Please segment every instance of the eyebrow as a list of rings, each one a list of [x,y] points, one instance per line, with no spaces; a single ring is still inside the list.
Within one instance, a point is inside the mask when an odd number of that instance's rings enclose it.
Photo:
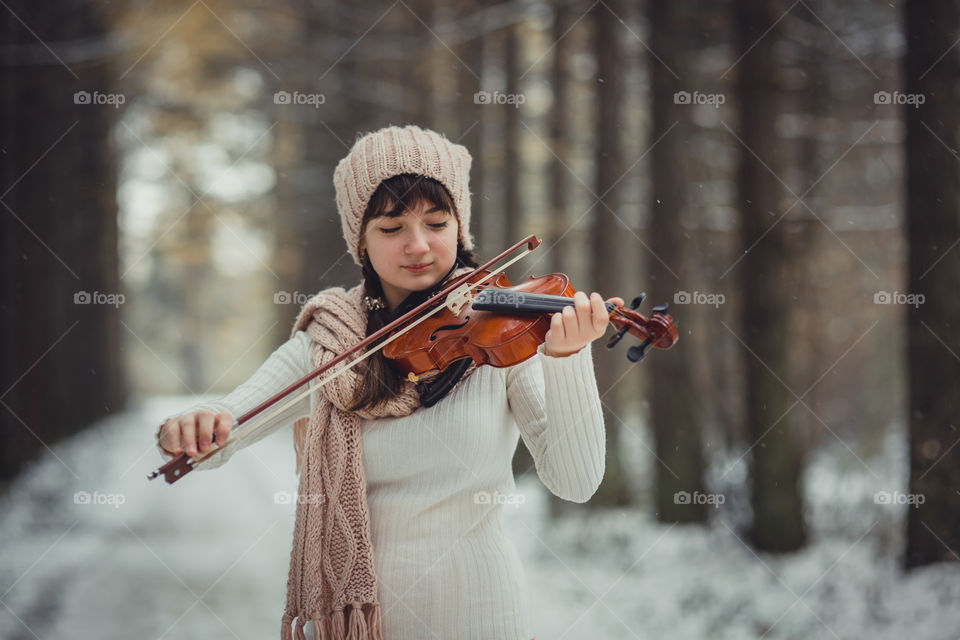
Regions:
[[[392,217],[396,217],[401,216],[404,210],[398,207],[393,208],[380,214],[382,216]],[[450,213],[448,209],[439,205],[435,205],[424,212],[428,214],[440,212]]]

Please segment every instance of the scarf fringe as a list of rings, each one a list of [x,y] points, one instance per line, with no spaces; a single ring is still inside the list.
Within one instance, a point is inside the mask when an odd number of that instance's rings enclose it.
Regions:
[[[314,636],[314,640],[330,640],[328,632],[327,626],[322,624],[322,619],[315,619],[313,622]]]
[[[360,609],[353,608],[350,614],[348,640],[360,639],[367,640],[368,636],[368,631],[364,612]]]
[[[382,640],[382,621],[379,603],[357,603],[348,603],[345,609],[339,609],[324,617],[313,619],[313,640]],[[306,640],[304,629],[307,620],[304,616],[297,617],[287,614],[282,617],[281,640]]]
[[[345,612],[341,609],[333,612],[333,614],[328,619],[330,626],[330,634],[331,640],[347,640],[345,625]]]
[[[376,604],[369,607],[366,614],[367,616],[367,624],[369,636],[372,640],[382,640],[381,615],[379,604]]]

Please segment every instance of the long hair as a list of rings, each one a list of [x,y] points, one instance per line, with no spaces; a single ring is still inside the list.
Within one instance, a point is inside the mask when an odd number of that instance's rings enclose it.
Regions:
[[[394,217],[400,216],[409,208],[422,201],[449,210],[460,221],[454,201],[447,189],[438,181],[422,176],[411,174],[400,174],[382,182],[371,197],[365,210],[361,225],[361,237],[370,220],[384,214]],[[379,350],[358,365],[361,382],[348,410],[353,411],[375,407],[397,396],[402,388],[399,372]],[[364,294],[373,298],[384,297],[380,279],[366,255],[362,262]],[[390,313],[385,309],[368,311],[366,335],[371,335],[388,323]],[[471,250],[466,250],[458,239],[457,250],[457,265],[477,268],[478,264]]]

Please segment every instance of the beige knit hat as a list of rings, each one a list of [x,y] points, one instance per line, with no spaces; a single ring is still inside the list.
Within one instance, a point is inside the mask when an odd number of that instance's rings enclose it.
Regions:
[[[382,181],[400,174],[416,174],[437,180],[447,188],[455,203],[460,226],[460,237],[466,249],[473,250],[473,239],[470,233],[470,208],[469,175],[472,159],[466,147],[451,142],[441,134],[411,125],[402,127],[391,126],[366,134],[355,143],[348,155],[339,162],[334,173],[336,199],[347,248],[355,263],[359,265],[358,249],[363,216],[370,198]]]

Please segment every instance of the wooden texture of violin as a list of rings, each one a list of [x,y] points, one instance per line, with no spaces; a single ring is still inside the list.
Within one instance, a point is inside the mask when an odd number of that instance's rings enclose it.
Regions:
[[[383,348],[383,355],[392,361],[396,368],[412,380],[423,374],[444,370],[451,364],[468,357],[477,363],[500,367],[512,366],[532,357],[543,342],[550,327],[550,315],[575,304],[573,298],[575,291],[565,274],[557,273],[531,278],[519,285],[511,286],[505,274],[500,273],[485,283],[473,287],[474,283],[488,276],[489,271],[477,271],[467,281],[474,293],[456,313],[447,307],[407,331]],[[661,349],[671,348],[678,340],[678,332],[672,317],[666,313],[667,304],[656,305],[650,318],[646,318],[635,310],[644,299],[645,293],[635,298],[628,309],[611,302],[605,303],[611,322],[618,331],[606,346],[611,349],[628,332],[642,340],[640,345],[630,346],[626,355],[633,363],[642,360],[650,346]]]
[[[470,356],[478,365],[485,364],[497,367],[510,367],[532,357],[543,342],[550,327],[550,316],[545,313],[530,313],[523,309],[523,303],[528,294],[547,294],[571,299],[575,292],[566,275],[557,273],[533,278],[513,287],[505,274],[500,273],[475,289],[475,294],[493,287],[506,302],[499,311],[484,311],[475,309],[472,304],[464,305],[457,315],[446,308],[383,347],[383,355],[389,359],[402,374],[413,373],[417,376],[434,371],[443,371],[449,364]],[[490,273],[483,270],[467,281],[472,284]]]
[[[398,370],[412,380],[425,373],[444,370],[451,364],[468,357],[478,364],[488,364],[495,367],[510,367],[531,357],[543,342],[550,327],[550,315],[574,305],[573,297],[575,292],[566,274],[558,273],[532,277],[522,284],[513,286],[502,272],[485,283],[472,288],[474,293],[456,314],[446,307],[383,348],[383,355],[392,360]],[[631,346],[627,351],[627,358],[634,363],[643,359],[648,348],[668,349],[678,342],[679,334],[665,303],[657,305],[648,319],[635,310],[647,295],[639,294],[628,307],[620,307],[612,302],[605,302],[610,319],[617,332],[606,346],[610,350],[628,332],[643,341],[639,345]],[[471,276],[470,285],[491,273],[486,271]]]

